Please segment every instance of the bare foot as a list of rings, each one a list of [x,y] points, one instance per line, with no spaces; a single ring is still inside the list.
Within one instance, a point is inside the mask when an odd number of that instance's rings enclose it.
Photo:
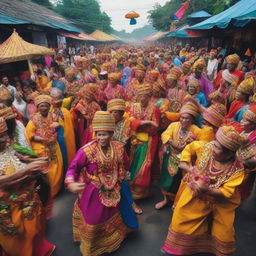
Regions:
[[[163,208],[163,207],[167,205],[168,202],[167,199],[163,199],[165,200],[159,202],[155,205],[155,209],[159,210]]]
[[[133,203],[132,207],[134,211],[137,215],[141,215],[143,212],[143,210],[135,203]]]

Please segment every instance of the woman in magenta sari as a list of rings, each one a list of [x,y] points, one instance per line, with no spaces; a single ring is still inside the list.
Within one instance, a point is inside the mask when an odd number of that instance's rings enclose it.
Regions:
[[[81,97],[81,99],[77,104],[71,111],[73,115],[73,119],[75,120],[75,128],[77,136],[77,144],[80,148],[86,144],[91,141],[93,136],[92,125],[92,120],[95,113],[97,111],[101,110],[101,109],[98,103],[97,104],[98,98],[99,88],[97,84],[89,83],[91,84],[87,84],[82,88],[80,89],[79,94]]]
[[[67,172],[65,182],[69,190],[74,193],[80,194],[74,206],[73,219],[73,224],[74,240],[80,242],[80,249],[83,256],[95,256],[112,252],[118,249],[120,245],[130,230],[124,223],[120,211],[121,189],[121,183],[125,181],[129,178],[129,174],[127,170],[127,157],[122,144],[116,141],[111,141],[115,127],[114,117],[108,112],[102,111],[97,111],[92,122],[93,130],[96,134],[96,139],[82,147],[77,153]]]

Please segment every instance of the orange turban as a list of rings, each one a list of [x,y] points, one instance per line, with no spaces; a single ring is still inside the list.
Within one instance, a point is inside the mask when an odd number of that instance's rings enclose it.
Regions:
[[[177,81],[180,77],[182,75],[182,71],[180,67],[175,66],[175,67],[172,68],[167,76],[167,80],[172,80]]]
[[[148,84],[144,84],[140,85],[140,86],[136,88],[136,95],[138,96],[151,95],[152,93],[152,87]]]
[[[93,101],[97,99],[99,88],[97,84],[93,83],[90,83],[86,84],[79,90],[78,95],[79,96],[83,98],[88,101]]]
[[[116,81],[120,81],[122,76],[122,74],[120,73],[110,73],[109,75],[108,73],[108,78],[111,78],[115,80]]]
[[[228,55],[226,58],[226,62],[229,63],[238,64],[240,60],[240,57],[236,54],[231,54],[233,55]]]
[[[193,116],[193,117],[197,117],[199,112],[199,109],[197,105],[191,101],[187,101],[189,102],[185,103],[185,105],[183,105],[180,111],[180,114],[189,114]]]
[[[216,127],[220,127],[222,124],[224,117],[226,114],[226,109],[225,105],[224,105],[220,103],[214,103],[216,104],[212,104],[209,108],[205,109],[205,110],[202,115],[205,120],[211,124]]]

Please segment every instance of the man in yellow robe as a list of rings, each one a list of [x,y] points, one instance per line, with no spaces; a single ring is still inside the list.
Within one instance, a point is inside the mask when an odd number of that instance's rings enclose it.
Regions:
[[[162,248],[166,253],[177,255],[187,255],[199,253],[211,253],[218,256],[234,255],[235,247],[235,234],[233,224],[235,216],[235,209],[240,205],[240,193],[238,188],[244,179],[244,170],[242,165],[236,160],[235,155],[238,148],[247,141],[231,126],[222,126],[217,132],[215,141],[205,145],[202,151],[201,159],[197,166],[192,168],[187,177],[187,184],[182,193],[175,208],[168,234],[165,242]]]

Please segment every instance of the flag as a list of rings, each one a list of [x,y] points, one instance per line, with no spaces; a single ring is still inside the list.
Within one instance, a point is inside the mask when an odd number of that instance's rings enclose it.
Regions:
[[[244,55],[247,56],[251,57],[252,55],[251,50],[248,48]]]
[[[173,19],[176,20],[181,20],[184,14],[188,8],[190,3],[190,0],[189,0],[185,2],[184,2],[181,7],[181,8],[177,10],[175,14],[173,15]]]

